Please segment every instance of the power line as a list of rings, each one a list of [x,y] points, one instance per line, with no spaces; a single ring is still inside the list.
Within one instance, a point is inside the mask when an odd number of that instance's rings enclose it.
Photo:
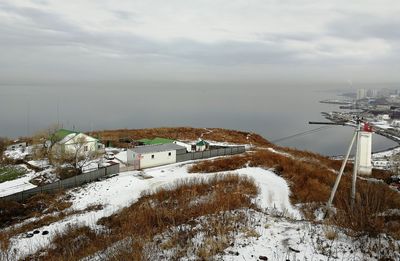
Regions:
[[[270,141],[273,143],[277,143],[286,140],[301,136],[311,134],[317,132],[334,127],[335,126],[324,126],[320,127],[310,130],[298,133],[288,136],[280,138],[276,140]]]

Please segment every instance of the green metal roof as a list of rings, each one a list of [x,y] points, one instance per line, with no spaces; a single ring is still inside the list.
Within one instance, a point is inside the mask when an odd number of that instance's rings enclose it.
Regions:
[[[64,129],[59,129],[61,130],[56,131],[53,135],[52,137],[56,140],[58,141],[64,139],[67,135],[74,134],[72,133],[78,134],[79,132],[72,131]]]
[[[164,144],[173,143],[174,141],[174,140],[163,138],[162,138],[156,137],[158,138],[150,139],[141,139],[137,141],[144,143],[146,145],[155,145]]]
[[[198,142],[197,141],[196,146],[204,146],[208,144],[206,141],[202,140]]]

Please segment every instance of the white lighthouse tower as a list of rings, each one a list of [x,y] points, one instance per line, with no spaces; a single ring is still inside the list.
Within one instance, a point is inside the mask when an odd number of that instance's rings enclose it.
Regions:
[[[356,199],[356,183],[358,174],[363,175],[371,175],[372,173],[371,155],[372,145],[372,129],[368,123],[364,123],[363,129],[361,126],[361,121],[357,116],[357,125],[354,133],[351,142],[341,166],[340,170],[333,187],[327,204],[328,209],[330,209],[332,205],[333,200],[345,168],[348,159],[352,149],[355,142],[357,142],[356,149],[356,153],[353,168],[352,182],[351,197],[351,204],[353,207]]]
[[[358,173],[361,175],[371,175],[372,173],[371,155],[372,149],[372,132],[371,127],[367,124],[369,123],[364,123],[363,130],[359,131],[358,144],[357,142],[358,148]]]

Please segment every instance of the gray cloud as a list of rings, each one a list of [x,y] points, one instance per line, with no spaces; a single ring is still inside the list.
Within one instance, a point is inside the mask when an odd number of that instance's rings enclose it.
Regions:
[[[70,46],[78,48],[83,47],[90,49],[96,49],[102,52],[107,51],[123,58],[128,58],[140,56],[155,56],[164,59],[178,59],[184,61],[198,62],[207,64],[230,65],[235,65],[244,63],[263,64],[269,64],[289,62],[296,60],[296,53],[292,51],[279,46],[279,44],[284,36],[280,36],[272,35],[268,38],[276,43],[270,41],[264,42],[251,42],[229,41],[213,43],[202,43],[187,39],[180,39],[172,41],[168,43],[164,43],[127,33],[116,32],[98,33],[100,32],[93,33],[82,29],[53,14],[32,8],[19,8],[10,6],[2,5],[1,10],[9,12],[27,18],[32,22],[32,26],[28,27],[21,27],[17,25],[11,24],[6,25],[0,28],[0,34],[4,36],[0,40],[1,45],[15,46],[16,45],[35,46],[41,48],[46,48],[49,46]],[[294,35],[289,38],[296,39],[301,38],[301,35]],[[122,17],[129,16],[123,12]],[[122,16],[120,11],[118,11],[118,16]]]
[[[327,33],[332,35],[355,40],[369,38],[379,38],[392,41],[393,40],[397,41],[400,40],[400,30],[397,29],[400,28],[400,18],[391,16],[381,16],[377,15],[353,12],[341,12],[341,16],[327,25]]]
[[[308,67],[311,75],[317,66],[357,65],[372,61],[380,62],[383,67],[397,62],[400,57],[398,43],[400,32],[394,29],[400,27],[400,19],[369,14],[360,14],[352,11],[343,12],[316,32],[296,30],[269,31],[252,33],[249,40],[229,39],[213,41],[203,41],[189,37],[172,38],[167,41],[124,30],[100,30],[91,30],[74,20],[40,7],[24,7],[0,2],[0,12],[17,18],[5,20],[0,28],[0,65],[5,65],[6,69],[0,72],[1,77],[10,81],[23,71],[29,80],[46,77],[52,80],[71,78],[73,74],[83,78],[110,77],[116,78],[128,75],[154,74],[157,69],[174,74],[173,68],[183,68],[193,72],[206,65],[215,70],[230,71],[235,74],[243,67],[261,68],[275,66],[279,70],[285,67],[301,66]],[[372,55],[364,59],[363,53],[357,55],[357,44],[363,48],[363,44],[358,41],[377,37],[392,46],[389,54]],[[108,11],[119,20],[132,26],[144,23],[139,14],[133,10],[113,9]],[[234,34],[235,28],[228,29],[216,26],[210,29],[224,34]],[[339,44],[326,39],[327,36],[335,39]],[[46,5],[48,1],[38,1],[42,5]],[[346,50],[351,48],[356,50],[352,53]],[[166,23],[160,19],[159,23]]]

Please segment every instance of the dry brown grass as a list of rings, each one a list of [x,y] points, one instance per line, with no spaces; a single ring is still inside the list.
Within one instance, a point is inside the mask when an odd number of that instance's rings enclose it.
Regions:
[[[249,156],[247,155],[235,155],[237,156],[226,157],[209,160],[201,161],[190,166],[188,170],[189,173],[212,173],[225,171],[229,171],[241,168],[246,165],[246,164],[249,160]]]
[[[246,166],[247,164],[252,167],[259,167],[279,169],[283,176],[289,181],[292,191],[292,200],[295,202],[320,202],[325,201],[328,197],[330,189],[330,184],[333,184],[336,176],[327,167],[323,167],[319,162],[311,161],[301,161],[272,152],[268,150],[259,150],[255,152],[237,156],[227,157],[199,162],[191,166],[188,171],[192,173],[205,173],[225,171],[241,168]]]
[[[377,169],[374,169],[373,168],[371,177],[374,178],[381,180],[382,180],[386,183],[389,184],[391,180],[391,175],[392,177],[393,173],[389,171]]]
[[[66,217],[66,213],[62,211],[69,208],[72,204],[72,203],[66,200],[62,192],[56,195],[38,194],[21,203],[13,201],[0,201],[0,220],[1,228],[9,228],[0,232],[0,246],[8,246],[12,237],[22,233],[32,231],[40,227],[53,223]],[[37,218],[34,221],[28,222],[20,226],[16,226],[15,228],[11,228],[12,225],[22,222],[22,221],[33,217]]]
[[[40,254],[39,253],[26,257],[25,260],[44,260],[48,261],[67,260],[79,260],[78,256],[84,256],[85,252],[83,251],[93,252],[104,243],[103,238],[105,237],[98,234],[87,226],[80,227],[76,227],[68,226],[64,232],[55,235],[52,240],[52,247],[46,248],[46,255]],[[96,248],[92,251],[87,248],[92,248]]]
[[[229,142],[243,144],[251,143],[260,146],[271,146],[273,145],[259,135],[257,134],[247,132],[215,128],[206,129],[186,127],[160,127],[162,128],[142,129],[129,129],[109,130],[97,131],[88,133],[102,140],[108,140],[113,141],[113,144],[122,146],[125,145],[118,142],[120,139],[129,138],[135,140],[146,138],[151,138],[160,137],[178,140],[195,140],[201,137],[202,133],[204,139],[225,142]],[[209,134],[208,130],[212,131]]]
[[[4,231],[0,231],[0,244],[9,245],[9,240],[13,237],[17,235],[27,233],[56,222],[66,218],[66,217],[92,211],[98,211],[104,207],[101,205],[97,204],[95,205],[90,205],[85,209],[81,210],[61,211],[54,214],[55,210],[49,214],[45,214],[32,222],[28,222],[20,226],[13,228],[8,229]],[[65,202],[65,208],[71,206],[71,202]]]
[[[168,256],[168,260],[178,260],[182,258],[190,256],[194,257],[198,260],[213,260],[214,256],[222,252],[229,246],[235,243],[235,235],[242,234],[247,237],[259,237],[259,234],[252,228],[251,215],[251,211],[240,209],[241,210],[227,211],[212,215],[204,216],[181,226],[171,228],[162,234],[154,238],[152,243],[146,245],[144,251],[146,260],[159,260],[166,259],[165,252],[173,253]],[[202,237],[201,241],[198,240],[198,236]],[[163,243],[156,243],[160,241]]]
[[[10,201],[0,201],[0,229],[20,222],[25,219],[33,217],[37,217],[42,215],[60,211],[70,207],[71,203],[66,200],[64,192],[60,191],[59,193],[50,195],[44,193],[33,196],[22,202]]]
[[[114,243],[127,238],[132,238],[128,248],[124,247],[124,251],[117,251],[110,260],[142,260],[143,246],[152,241],[154,236],[162,233],[171,227],[191,223],[195,218],[241,208],[256,208],[251,201],[258,193],[258,189],[251,179],[234,175],[225,175],[206,179],[193,178],[179,181],[171,187],[159,189],[155,193],[147,192],[135,203],[112,216],[101,219],[98,223],[110,229],[108,234],[97,234],[85,228],[78,230],[71,230],[59,235],[53,243],[54,249],[47,249],[45,255],[39,258],[45,260],[78,260],[83,257],[94,254],[96,251],[103,250]],[[77,243],[75,238],[83,238]],[[225,245],[219,242],[221,248]]]
[[[338,207],[336,215],[331,217],[331,222],[335,225],[349,229],[347,233],[353,236],[361,236],[366,235],[374,237],[378,236],[381,233],[386,233],[391,235],[396,238],[399,238],[400,232],[400,216],[382,215],[384,212],[390,209],[399,209],[399,197],[398,193],[388,189],[386,185],[382,184],[366,183],[357,186],[357,196],[354,206],[351,206],[351,202],[348,199],[348,195],[340,195],[344,200],[337,204]],[[388,218],[392,221],[389,227]]]
[[[340,166],[340,162],[333,161],[325,157],[317,155],[313,153],[296,151],[292,149],[285,149],[284,151],[289,153],[296,158],[286,156],[266,150],[258,150],[253,153],[205,161],[194,164],[188,171],[201,173],[206,172],[216,172],[235,169],[243,167],[247,164],[254,167],[274,168],[279,169],[282,176],[288,181],[291,188],[291,201],[294,203],[313,203],[324,204],[328,199],[333,185],[337,176],[330,170],[333,168],[338,170]],[[351,186],[351,168],[346,170],[345,174],[342,179],[336,196],[333,204],[338,208],[338,213],[335,224],[353,231],[355,235],[367,234],[371,236],[375,236],[381,232],[390,233],[397,237],[396,234],[400,235],[400,217],[393,217],[389,225],[383,221],[389,217],[378,216],[378,214],[389,209],[396,209],[400,208],[400,194],[390,189],[387,185],[379,183],[371,183],[361,180],[357,180],[357,203],[354,209],[350,209],[350,202],[349,198]],[[384,178],[386,174],[383,171],[378,173]],[[312,219],[312,214],[307,216]]]
[[[21,234],[30,232],[35,230],[66,218],[67,217],[72,215],[81,214],[86,212],[95,211],[101,210],[104,206],[100,204],[95,204],[87,206],[84,210],[71,210],[67,209],[73,204],[71,202],[58,200],[48,208],[42,212],[42,215],[35,214],[36,219],[30,222],[27,222],[22,225],[2,231],[0,231],[0,240],[10,240],[11,237]],[[1,241],[2,245],[6,242]]]
[[[325,226],[324,228],[323,226],[323,230],[325,237],[329,240],[335,240],[338,236],[338,232],[336,228],[332,226]]]

